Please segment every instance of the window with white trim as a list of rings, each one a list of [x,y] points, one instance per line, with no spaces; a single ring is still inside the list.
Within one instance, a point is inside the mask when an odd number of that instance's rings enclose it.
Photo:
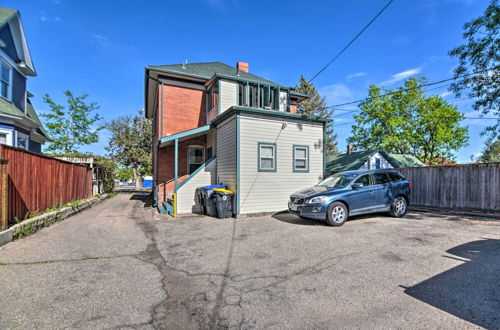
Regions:
[[[309,170],[309,148],[308,146],[304,146],[294,145],[293,148],[293,168],[294,172],[308,172]]]
[[[7,134],[5,133],[0,133],[0,144],[7,144]]]
[[[10,99],[11,79],[11,67],[2,61],[0,61],[0,95],[6,99]]]
[[[29,149],[29,136],[23,133],[17,132],[17,141],[16,145],[18,148]]]
[[[258,172],[276,172],[276,144],[272,143],[262,143],[258,142]]]
[[[203,164],[205,160],[204,153],[205,155],[205,151],[204,147],[200,146],[189,146],[188,149],[188,174],[191,174]]]

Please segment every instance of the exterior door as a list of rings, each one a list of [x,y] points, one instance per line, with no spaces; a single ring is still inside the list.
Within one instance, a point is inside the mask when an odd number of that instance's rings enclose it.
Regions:
[[[370,174],[366,174],[358,178],[354,183],[362,183],[364,187],[352,191],[350,195],[350,207],[351,211],[357,211],[369,208],[374,207],[375,203],[375,189],[373,185],[372,178]]]
[[[205,150],[204,147],[194,146],[190,146],[192,147],[188,147],[188,174],[191,174],[203,164],[205,160],[205,156],[204,154]]]

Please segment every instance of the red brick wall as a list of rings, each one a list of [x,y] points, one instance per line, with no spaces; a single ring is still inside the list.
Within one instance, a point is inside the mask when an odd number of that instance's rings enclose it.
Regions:
[[[161,125],[159,132],[160,137],[181,132],[206,125],[206,119],[205,106],[206,104],[204,91],[175,86],[163,85],[163,87],[160,86],[160,96],[159,105],[163,104],[163,109],[159,111],[160,116],[158,125]],[[161,100],[161,89],[163,89],[163,100]]]
[[[174,178],[174,147],[175,146],[171,145],[166,147],[160,148],[158,150],[158,182],[161,183]],[[207,143],[206,136],[202,136],[188,140],[179,142],[179,152],[178,173],[179,177],[187,174],[187,150],[188,146],[195,145],[200,145],[206,147]],[[205,158],[207,151],[205,148]]]

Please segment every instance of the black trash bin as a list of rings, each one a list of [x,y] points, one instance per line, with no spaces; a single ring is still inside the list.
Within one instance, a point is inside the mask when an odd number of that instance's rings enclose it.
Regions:
[[[229,218],[232,217],[233,212],[232,211],[232,202],[233,192],[223,189],[215,189],[212,195],[212,199],[215,203],[216,212],[219,219]]]
[[[205,216],[206,215],[214,217],[217,216],[216,207],[213,199],[211,198],[213,193],[213,190],[219,188],[225,188],[225,186],[223,185],[211,185],[209,186],[204,186],[199,188],[200,198],[202,208],[202,212]]]

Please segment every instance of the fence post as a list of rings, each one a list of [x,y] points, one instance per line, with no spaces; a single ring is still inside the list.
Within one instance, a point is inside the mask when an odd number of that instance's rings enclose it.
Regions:
[[[8,177],[7,173],[8,169],[7,165],[8,161],[0,159],[0,230],[6,230],[8,227]]]

